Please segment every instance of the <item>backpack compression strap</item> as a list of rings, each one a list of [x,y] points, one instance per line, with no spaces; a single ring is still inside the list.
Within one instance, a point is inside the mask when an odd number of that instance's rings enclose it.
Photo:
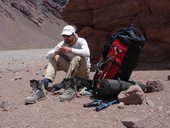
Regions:
[[[105,79],[106,75],[107,75],[108,71],[109,70],[111,66],[114,61],[117,54],[117,49],[119,48],[115,47],[114,48],[114,53],[112,57],[108,58],[107,62],[108,60],[108,65],[103,72],[104,73],[101,79],[99,80],[101,80]]]

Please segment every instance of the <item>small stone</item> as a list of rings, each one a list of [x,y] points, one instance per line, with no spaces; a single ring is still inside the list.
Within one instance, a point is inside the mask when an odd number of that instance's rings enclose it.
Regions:
[[[41,73],[37,72],[36,71],[36,75],[39,75]]]
[[[14,72],[16,76],[17,74],[18,76],[19,72],[15,72]]]
[[[8,111],[9,109],[9,105],[7,101],[0,101],[0,108],[4,109],[2,110],[4,111]]]
[[[139,118],[135,117],[137,118],[133,117],[129,117],[127,118],[126,118],[120,121],[124,124],[122,125],[126,126],[128,128],[143,128],[143,120],[145,119]]]
[[[157,109],[157,110],[162,111],[163,107],[164,106],[159,106]]]
[[[147,104],[151,106],[152,107],[154,107],[155,106],[153,102],[151,100],[147,100],[146,103]]]
[[[117,107],[120,109],[124,109],[124,102],[120,102]]]
[[[170,115],[170,111],[166,111],[166,113],[169,117]]]
[[[168,75],[167,78],[167,80],[170,80],[170,75]]]
[[[14,78],[14,80],[21,80],[22,78],[22,76],[17,76],[19,77]]]

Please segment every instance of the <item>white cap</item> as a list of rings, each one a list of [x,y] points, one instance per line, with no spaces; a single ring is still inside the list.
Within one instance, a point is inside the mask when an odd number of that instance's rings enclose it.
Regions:
[[[74,34],[72,33],[76,33],[74,32],[76,31],[74,27],[70,25],[68,25],[64,27],[62,32],[61,35],[69,35],[67,36]]]

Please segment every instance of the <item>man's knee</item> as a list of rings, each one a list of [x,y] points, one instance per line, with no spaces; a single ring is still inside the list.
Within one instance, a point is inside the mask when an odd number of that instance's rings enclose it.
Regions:
[[[58,62],[59,56],[60,55],[56,55],[56,56],[50,59],[49,58],[49,63],[53,64],[57,62]]]
[[[79,56],[76,56],[71,60],[71,64],[79,63],[80,64],[82,62],[83,58]]]
[[[58,62],[60,55],[56,55],[55,57],[55,61]]]
[[[58,66],[62,64],[63,62],[64,64],[63,59],[60,55],[56,55],[56,56],[50,59],[49,62],[50,64],[54,66]]]

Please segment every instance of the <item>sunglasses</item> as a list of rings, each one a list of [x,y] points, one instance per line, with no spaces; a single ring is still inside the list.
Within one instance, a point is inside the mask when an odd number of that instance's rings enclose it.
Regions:
[[[63,35],[61,36],[67,38],[73,36],[71,35]]]

